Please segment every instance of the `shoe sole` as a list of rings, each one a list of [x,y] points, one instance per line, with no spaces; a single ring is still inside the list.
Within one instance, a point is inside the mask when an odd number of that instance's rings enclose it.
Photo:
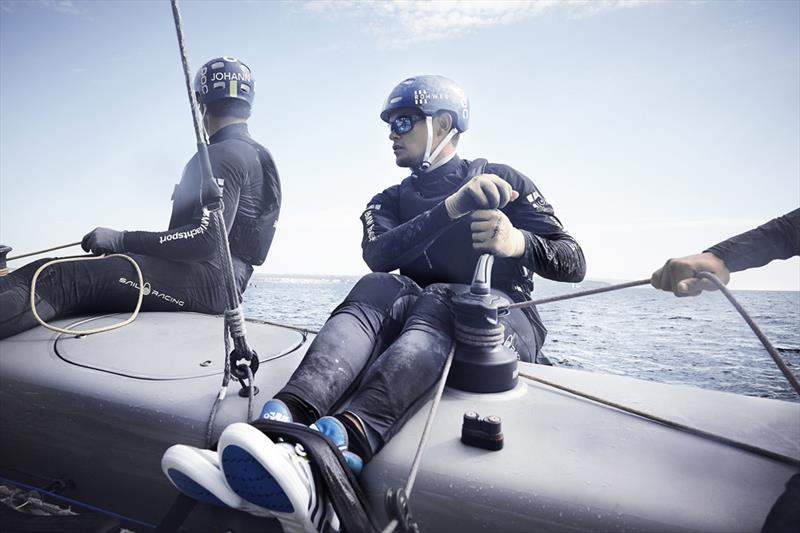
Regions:
[[[260,431],[249,424],[236,423],[227,427],[220,436],[218,448],[223,472],[228,484],[234,492],[248,502],[270,510],[273,516],[279,520],[285,532],[317,532],[311,521],[308,508],[309,502],[309,494],[306,486],[274,443]]]
[[[227,487],[221,472],[208,458],[202,455],[201,450],[185,445],[174,445],[165,452],[161,461],[162,471],[176,488],[184,494],[198,501],[216,506],[238,508],[241,504],[241,498]]]

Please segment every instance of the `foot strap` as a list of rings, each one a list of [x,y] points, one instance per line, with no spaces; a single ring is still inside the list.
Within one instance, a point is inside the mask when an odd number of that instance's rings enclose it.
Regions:
[[[293,444],[300,443],[311,460],[311,466],[316,482],[322,482],[339,519],[344,532],[378,533],[380,530],[364,493],[341,453],[332,441],[321,433],[299,424],[289,424],[259,419],[251,424],[264,433],[274,441],[279,437]]]

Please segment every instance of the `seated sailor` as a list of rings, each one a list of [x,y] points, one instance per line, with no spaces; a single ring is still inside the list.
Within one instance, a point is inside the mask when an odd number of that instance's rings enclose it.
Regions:
[[[281,188],[277,170],[269,152],[249,136],[247,124],[254,98],[254,80],[249,67],[235,58],[223,57],[210,60],[199,70],[195,80],[195,88],[203,117],[203,124],[210,138],[208,150],[213,174],[218,180],[224,180],[223,213],[237,286],[243,293],[254,267],[264,262],[273,238],[281,203]],[[98,227],[84,236],[82,245],[84,250],[96,253],[125,253],[134,259],[141,269],[145,281],[141,310],[146,311],[192,311],[219,315],[226,309],[226,295],[221,286],[223,264],[218,254],[217,222],[200,203],[201,171],[199,158],[196,153],[187,164],[173,195],[173,205],[169,228],[165,231],[121,231]],[[133,311],[139,294],[138,279],[131,264],[123,258],[115,257],[103,260],[75,261],[55,264],[44,269],[36,282],[36,311],[44,321],[76,314]],[[24,266],[0,278],[0,339],[34,328],[38,323],[30,308],[31,281],[36,271],[52,259],[43,259]]]
[[[452,285],[470,283],[478,257],[486,252],[496,255],[492,284],[517,302],[531,297],[533,273],[558,281],[577,282],[584,278],[585,261],[578,243],[565,231],[533,181],[509,166],[490,162],[476,176],[476,166],[455,154],[460,135],[468,128],[469,106],[463,90],[452,81],[440,76],[420,76],[404,80],[390,94],[379,117],[391,127],[389,136],[397,165],[413,170],[408,178],[372,197],[361,217],[363,226],[362,255],[373,273],[363,277],[330,316],[289,381],[263,408],[261,418],[310,425],[325,433],[342,449],[350,467],[356,472],[389,441],[432,389],[442,371],[453,340]],[[287,530],[313,531],[338,524],[301,449],[284,442],[274,442],[255,427],[238,422],[222,431],[215,461],[192,461],[208,451],[177,445],[166,452],[161,467],[178,489],[197,499],[275,515]],[[527,307],[504,316],[505,342],[525,362],[546,362],[540,351],[547,332],[535,309]]]

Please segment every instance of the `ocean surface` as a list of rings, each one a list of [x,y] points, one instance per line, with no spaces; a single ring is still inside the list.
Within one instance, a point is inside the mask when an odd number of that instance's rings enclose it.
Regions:
[[[647,286],[616,291],[538,306],[539,312],[549,332],[543,351],[555,365],[595,372],[630,376],[646,380],[794,401],[800,401],[769,355],[738,313],[720,292],[705,293],[693,298],[679,298]],[[346,295],[359,277],[349,276],[283,276],[254,274],[244,298],[246,316],[318,330],[331,312]],[[775,346],[795,375],[800,375],[800,292],[734,291],[735,296]],[[589,281],[579,284],[557,283],[537,278],[534,295],[536,299],[609,285],[599,281]]]

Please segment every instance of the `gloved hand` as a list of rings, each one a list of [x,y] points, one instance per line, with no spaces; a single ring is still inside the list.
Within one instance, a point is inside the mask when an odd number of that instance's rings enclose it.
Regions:
[[[651,285],[655,288],[673,292],[677,296],[681,297],[698,295],[704,290],[717,290],[716,285],[709,280],[695,278],[695,272],[703,271],[713,273],[726,285],[730,279],[730,272],[722,259],[709,252],[680,258],[674,258],[667,261],[664,266],[653,273],[651,277]]]
[[[84,251],[97,254],[112,253],[117,253],[124,252],[123,239],[125,232],[101,227],[97,227],[83,237],[81,245]]]
[[[508,203],[515,200],[519,196],[518,192],[514,191],[509,183],[496,175],[490,174],[482,174],[471,179],[458,190],[445,200],[445,205],[451,219],[456,219],[477,209],[501,209]]]
[[[522,257],[525,251],[525,238],[522,232],[513,226],[511,222],[503,212],[497,209],[477,210],[471,214],[471,226],[473,248],[482,252],[488,252],[500,257]]]

